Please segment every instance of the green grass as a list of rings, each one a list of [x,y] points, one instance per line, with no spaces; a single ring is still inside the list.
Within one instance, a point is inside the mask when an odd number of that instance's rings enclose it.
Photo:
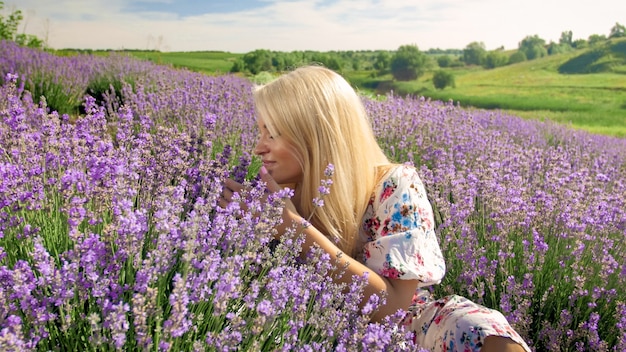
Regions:
[[[541,120],[548,119],[561,123],[570,124],[575,128],[597,133],[622,137],[626,137],[626,71],[623,61],[617,59],[626,44],[626,40],[621,40],[612,46],[611,55],[598,58],[592,62],[588,58],[584,64],[578,64],[580,70],[609,61],[613,62],[612,72],[606,72],[583,74],[561,74],[558,69],[567,64],[575,63],[594,49],[583,51],[576,51],[489,70],[477,67],[451,69],[455,77],[456,87],[437,91],[432,84],[432,71],[415,81],[407,82],[393,81],[391,75],[375,78],[368,78],[362,74],[354,73],[354,79],[348,77],[357,88],[365,90],[377,90],[380,94],[392,89],[397,93],[404,95],[424,96],[443,101],[453,100],[464,106],[488,109],[499,109],[524,118]]]
[[[246,54],[233,53],[221,51],[205,51],[183,52],[163,52],[152,50],[125,50],[121,51],[109,50],[90,50],[68,49],[54,50],[55,54],[61,56],[69,56],[87,53],[102,56],[106,56],[113,52],[122,52],[138,59],[151,61],[158,64],[167,65],[177,68],[185,68],[197,72],[213,75],[223,74],[230,71],[235,61]]]
[[[235,60],[244,55],[227,52],[215,51],[185,52],[168,52],[146,51],[130,51],[129,54],[140,59],[148,60],[160,64],[167,64],[177,68],[186,68],[193,71],[214,75],[217,74],[223,74],[229,72],[232,67]]]

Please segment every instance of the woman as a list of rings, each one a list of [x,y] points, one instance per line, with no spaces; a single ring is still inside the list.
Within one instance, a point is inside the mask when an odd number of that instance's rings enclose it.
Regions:
[[[349,280],[354,275],[369,273],[363,303],[371,295],[386,291],[386,302],[371,318],[376,321],[401,309],[410,311],[405,321],[414,332],[416,344],[430,350],[531,351],[500,313],[476,304],[459,296],[450,296],[436,300],[423,288],[440,282],[445,272],[445,265],[435,233],[433,214],[424,187],[414,167],[391,163],[378,145],[361,99],[347,82],[337,73],[319,66],[305,66],[297,69],[256,90],[254,94],[260,137],[254,152],[262,159],[261,176],[271,193],[288,184],[294,191],[294,196],[286,202],[282,224],[278,231],[278,237],[290,226],[298,226],[305,235],[304,250],[316,243],[334,259],[347,264],[348,273],[338,280]],[[316,207],[313,201],[318,195],[328,165],[334,165],[332,189],[324,198],[324,207]],[[225,206],[232,198],[232,194],[241,190],[242,185],[232,180],[226,180],[221,206]]]

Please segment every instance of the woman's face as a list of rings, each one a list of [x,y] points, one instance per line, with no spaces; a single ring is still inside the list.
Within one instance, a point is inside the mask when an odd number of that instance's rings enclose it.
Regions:
[[[259,139],[253,153],[262,157],[263,165],[278,184],[298,183],[302,181],[303,171],[297,158],[295,148],[287,141],[279,136],[272,136],[266,126],[262,118],[260,116],[257,120],[259,131]]]

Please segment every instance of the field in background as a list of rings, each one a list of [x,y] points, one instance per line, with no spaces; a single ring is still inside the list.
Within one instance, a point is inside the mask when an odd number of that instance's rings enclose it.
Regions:
[[[462,106],[489,109],[498,109],[514,115],[529,119],[550,120],[570,125],[574,128],[596,133],[626,138],[626,74],[621,73],[559,74],[558,67],[582,54],[578,51],[570,53],[556,55],[489,70],[476,67],[468,67],[451,69],[455,77],[456,87],[437,91],[431,82],[432,72],[426,74],[415,81],[407,82],[393,81],[390,75],[378,77],[374,77],[371,71],[347,71],[342,73],[363,93],[369,95],[384,94],[392,90],[397,94],[406,95],[424,96],[443,101],[453,100]],[[236,59],[244,55],[224,52],[174,52],[166,53],[151,51],[130,51],[131,55],[157,63],[187,68],[193,71],[214,75],[228,72]]]
[[[622,137],[626,137],[626,75],[617,73],[571,74],[560,74],[557,69],[563,64],[574,58],[579,53],[556,55],[490,70],[464,68],[453,71],[455,75],[456,87],[442,90],[435,90],[431,81],[432,74],[425,75],[415,82],[395,82],[394,86],[400,94],[424,95],[438,100],[459,102],[463,106],[471,106],[487,109],[502,109],[520,117],[543,120],[547,119],[566,124],[570,124],[575,128],[586,130],[591,132]]]
[[[158,64],[166,64],[178,68],[186,68],[192,71],[204,73],[212,75],[225,73],[229,72],[235,60],[244,54],[235,54],[227,52],[210,51],[190,52],[167,52],[145,51],[129,52],[137,58],[148,60]]]
[[[150,61],[157,64],[170,66],[176,68],[185,68],[191,71],[203,73],[210,75],[218,75],[228,73],[231,69],[235,61],[244,54],[216,51],[175,52],[163,52],[152,50],[126,50],[122,52],[138,59]],[[79,54],[92,54],[96,56],[107,56],[112,52],[109,50],[90,50],[63,49],[59,50],[55,50],[54,54],[60,56],[71,56]]]

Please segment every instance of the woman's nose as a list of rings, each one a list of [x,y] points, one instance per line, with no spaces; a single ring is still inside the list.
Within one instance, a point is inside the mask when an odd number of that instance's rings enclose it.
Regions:
[[[255,147],[253,152],[257,155],[261,155],[267,152],[267,148],[266,145],[262,139],[260,138],[257,143]]]

